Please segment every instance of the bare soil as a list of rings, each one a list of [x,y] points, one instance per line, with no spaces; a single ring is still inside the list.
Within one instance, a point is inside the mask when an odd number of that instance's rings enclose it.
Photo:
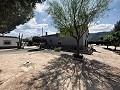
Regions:
[[[62,56],[59,54],[55,52],[50,51],[44,52],[46,51],[32,51],[28,52],[30,48],[31,49],[36,48],[34,47],[26,48],[23,50],[13,50],[15,49],[7,50],[0,50],[0,90],[64,90],[114,90],[119,90],[120,88],[120,56],[117,54],[111,51],[103,49],[103,47],[99,46],[94,46],[95,51],[94,51],[92,55],[88,55],[84,54],[84,56],[88,59],[83,63],[78,62],[80,61],[74,61],[71,56],[66,55]]]

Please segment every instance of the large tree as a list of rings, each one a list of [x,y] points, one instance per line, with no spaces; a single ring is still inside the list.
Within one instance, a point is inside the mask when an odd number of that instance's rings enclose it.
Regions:
[[[11,31],[15,29],[16,27],[17,26],[21,24],[23,24],[30,20],[34,15],[34,11],[35,5],[38,1],[38,3],[43,3],[41,2],[46,0],[1,0],[0,3],[0,32],[1,34],[10,32]]]
[[[58,29],[62,35],[64,35],[71,36],[75,38],[77,43],[77,49],[76,54],[79,55],[79,49],[80,39],[83,35],[88,29],[88,25],[96,19],[97,19],[101,16],[103,16],[105,11],[108,10],[108,7],[110,0],[51,0],[51,1],[49,0],[48,5],[49,3],[49,8],[47,9],[48,15],[49,13],[52,17],[53,21],[55,27],[58,28]]]
[[[110,44],[111,45],[113,38],[114,37],[110,34],[102,36],[101,40],[107,45],[107,50]]]
[[[114,29],[112,29],[116,32],[120,32],[120,20],[118,21],[117,22],[114,26]]]
[[[113,35],[112,43],[115,47],[115,51],[116,49],[116,47],[120,45],[120,21],[118,21],[114,26],[113,30],[111,31],[112,37]]]
[[[113,30],[107,35],[103,36],[102,39],[103,41],[107,43],[107,49],[108,47],[109,44],[114,46],[116,48],[114,49],[115,51],[118,45],[119,47],[120,43],[120,21],[118,21],[114,26]]]

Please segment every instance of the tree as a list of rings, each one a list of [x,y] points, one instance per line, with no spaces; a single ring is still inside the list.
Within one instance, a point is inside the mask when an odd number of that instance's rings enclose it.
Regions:
[[[120,21],[116,21],[118,22],[114,25],[114,29],[112,29],[116,32],[120,32]]]
[[[118,21],[114,26],[113,30],[110,32],[110,34],[104,36],[100,39],[103,39],[104,42],[107,42],[107,49],[108,47],[108,46],[111,42],[111,46],[112,45],[116,48],[114,49],[115,51],[118,45],[119,47],[120,43],[120,21]]]
[[[37,44],[38,45],[41,43],[47,42],[45,41],[47,40],[38,36],[33,36],[32,41],[32,42]]]
[[[19,32],[19,38],[18,36],[19,40],[18,45],[18,49],[22,49],[22,46],[23,42],[22,44],[23,40],[23,33],[21,36]]]
[[[1,34],[8,33],[16,28],[16,26],[17,26],[21,24],[23,24],[30,20],[34,15],[34,11],[35,5],[37,2],[40,3],[41,3],[46,0],[1,0],[0,3],[0,32]]]
[[[120,45],[120,21],[118,21],[114,26],[113,30],[111,32],[112,38],[113,36],[112,41],[112,45],[115,46],[115,47],[114,51],[115,50],[117,49],[115,48]]]
[[[83,35],[88,29],[88,25],[92,22],[97,18],[98,18],[103,15],[106,10],[108,10],[107,7],[108,9],[108,5],[110,1],[111,0],[53,0],[48,2],[49,8],[47,9],[48,15],[49,13],[52,17],[54,25],[60,32],[61,34],[65,36],[65,35],[74,37],[77,43],[77,49],[76,54],[79,55],[79,49],[80,39]]]
[[[120,32],[117,31],[117,32],[112,31],[112,45],[115,46],[115,50],[114,48],[115,51],[118,45],[119,47],[120,43]]]
[[[107,50],[109,46],[113,40],[113,38],[111,34],[107,34],[109,35],[105,35],[101,37],[101,39],[105,44],[106,42],[107,48]]]

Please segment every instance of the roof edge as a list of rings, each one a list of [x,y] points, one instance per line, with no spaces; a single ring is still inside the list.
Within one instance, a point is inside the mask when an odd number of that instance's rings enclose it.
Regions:
[[[19,37],[11,36],[0,36],[0,37],[7,38],[17,38]]]

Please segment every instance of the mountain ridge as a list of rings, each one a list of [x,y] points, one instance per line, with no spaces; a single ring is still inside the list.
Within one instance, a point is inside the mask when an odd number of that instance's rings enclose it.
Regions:
[[[88,40],[91,41],[100,41],[100,37],[106,35],[110,33],[111,32],[99,32],[97,33],[89,33]]]

